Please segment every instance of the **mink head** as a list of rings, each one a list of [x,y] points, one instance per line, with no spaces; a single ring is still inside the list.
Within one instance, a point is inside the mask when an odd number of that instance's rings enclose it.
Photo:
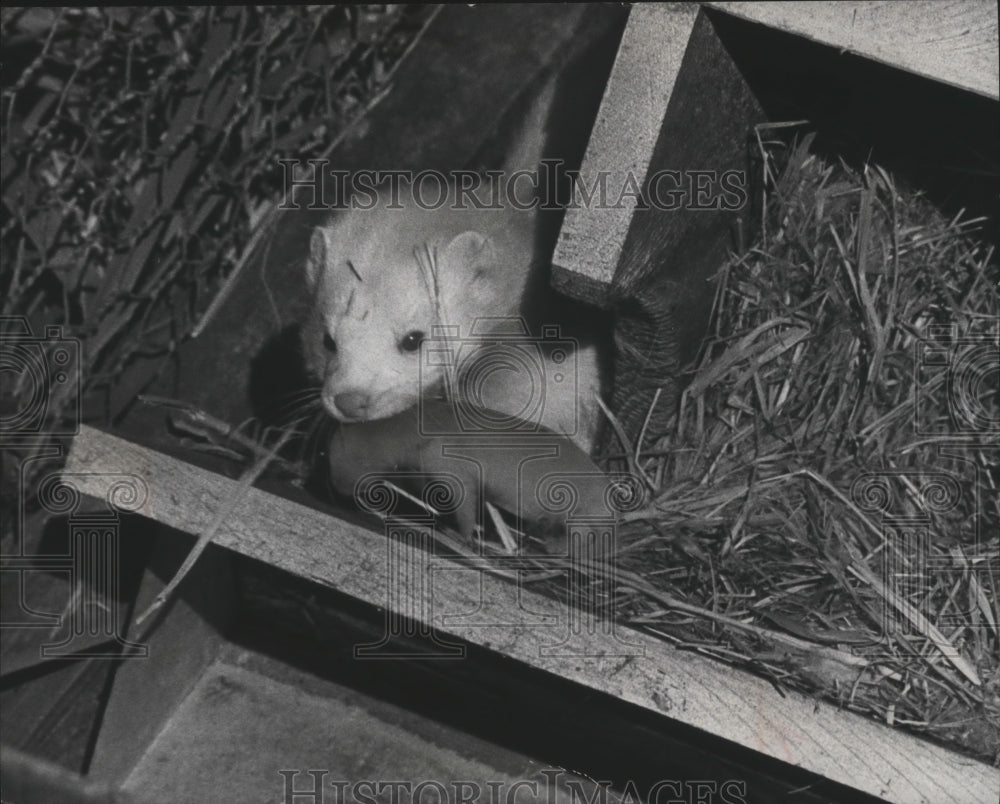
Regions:
[[[352,210],[330,225],[314,229],[305,271],[315,301],[303,328],[303,343],[307,367],[322,384],[321,400],[328,414],[345,423],[386,418],[414,406],[421,396],[440,393],[448,366],[428,355],[430,345],[440,334],[442,325],[461,338],[469,335],[478,317],[511,315],[519,304],[518,291],[511,288],[491,237],[473,229],[451,234],[432,221],[434,216],[390,215],[391,209],[364,213]]]

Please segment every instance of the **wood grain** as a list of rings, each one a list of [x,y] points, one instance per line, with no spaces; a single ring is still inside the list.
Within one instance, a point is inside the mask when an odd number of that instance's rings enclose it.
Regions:
[[[940,0],[912,0],[908,2],[712,2],[704,4],[737,16],[789,32],[939,81],[995,99],[1000,98],[1000,47],[998,43],[998,9],[996,0],[968,0],[944,2]]]
[[[586,188],[593,187],[602,172],[609,175],[612,205],[623,177],[632,174],[640,184],[645,176],[698,11],[696,4],[653,3],[637,5],[632,9],[581,168],[579,181]],[[626,196],[620,205],[599,207],[588,203],[567,210],[553,257],[553,285],[567,295],[603,306],[617,267],[635,206],[635,197]]]
[[[712,175],[709,185],[716,189],[722,175],[734,170],[748,193],[750,185],[748,151],[753,126],[768,119],[739,67],[719,37],[711,20],[703,13],[696,18],[683,62],[650,158],[648,180],[664,171],[680,170],[685,195],[676,209],[656,204],[635,208],[614,278],[614,295],[619,298],[665,297],[673,313],[673,324],[678,334],[682,365],[693,357],[707,326],[714,292],[712,278],[735,246],[734,235],[742,225],[746,232],[752,211],[748,196],[738,208],[705,208],[693,188],[697,175]]]
[[[658,639],[628,631],[612,636],[600,628],[584,630],[574,638],[575,655],[561,656],[551,649],[565,631],[566,609],[557,602],[522,588],[518,598],[514,585],[444,558],[403,550],[396,556],[401,562],[395,601],[405,601],[408,614],[417,609],[429,612],[435,624],[447,623],[444,632],[632,703],[892,802],[993,801],[1000,786],[1000,771],[797,693],[779,694],[770,684],[699,656],[677,651]],[[388,602],[386,536],[256,489],[250,489],[235,515],[218,533],[218,544],[382,607]],[[107,473],[140,475],[151,491],[140,514],[193,534],[208,525],[216,509],[237,490],[237,482],[85,426],[73,445],[67,467],[80,491],[101,498],[108,492]],[[474,622],[465,613],[480,611]],[[539,627],[548,619],[558,627]]]
[[[992,99],[1000,97],[997,7],[995,0],[916,2],[708,2],[701,5],[953,86]],[[714,118],[724,121],[732,108],[724,86],[721,92],[713,73],[702,74],[704,60],[689,45],[697,6],[665,3],[636,6],[632,11],[580,173],[589,188],[600,170],[619,176],[631,170],[640,182],[653,170],[654,146],[664,127],[671,124],[684,131],[692,144],[712,162],[711,142],[723,141],[710,114],[689,117],[690,105],[676,104],[677,96],[690,86]],[[616,209],[569,209],[554,255],[553,283],[565,294],[602,306],[608,305],[608,293],[614,281],[630,281],[639,269],[658,270],[657,266],[639,265],[650,255],[637,253],[630,266],[622,266],[629,248],[625,240],[634,230],[635,202],[627,197]],[[700,167],[687,161],[684,147],[663,152],[671,169],[690,170]],[[668,215],[658,215],[653,222],[683,233],[687,228],[673,226]],[[721,152],[712,167],[722,171],[728,155]],[[696,231],[697,238],[707,242],[710,234]],[[666,257],[682,263],[684,258],[668,252]],[[704,222],[719,216],[701,212]],[[797,64],[788,63],[787,70],[794,76]]]

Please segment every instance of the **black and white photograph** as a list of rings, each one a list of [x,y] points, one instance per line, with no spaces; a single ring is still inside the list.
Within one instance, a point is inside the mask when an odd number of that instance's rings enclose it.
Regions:
[[[860,802],[986,804],[1000,800],[1000,53],[997,0],[821,0],[814,2],[545,3],[4,7],[0,15],[0,804],[740,804]]]

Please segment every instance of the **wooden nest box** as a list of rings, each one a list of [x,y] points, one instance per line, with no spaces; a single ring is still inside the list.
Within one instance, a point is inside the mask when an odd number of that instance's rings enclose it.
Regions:
[[[457,559],[425,552],[417,541],[395,550],[381,533],[284,490],[254,488],[166,451],[169,442],[149,435],[163,425],[138,409],[113,434],[86,427],[74,438],[64,479],[106,511],[117,477],[140,478],[142,498],[107,531],[154,540],[135,597],[116,613],[120,642],[142,644],[147,658],[105,663],[89,674],[63,669],[32,679],[34,715],[30,727],[6,729],[2,785],[9,801],[290,801],[333,780],[455,777],[511,784],[561,764],[597,778],[621,772],[644,787],[673,778],[672,794],[705,801],[691,780],[713,778],[715,800],[839,800],[849,795],[899,802],[996,801],[1000,774],[986,765],[700,656],[648,635],[570,618],[563,605]],[[884,91],[890,78],[904,87],[995,106],[998,98],[996,3],[728,3],[635,5],[628,15],[580,172],[588,188],[606,174],[614,204],[584,204],[568,211],[555,252],[554,282],[566,294],[618,312],[619,337],[657,359],[619,365],[613,407],[633,437],[659,388],[665,417],[680,365],[698,344],[712,301],[710,277],[754,224],[748,150],[755,128],[827,111],[852,115],[854,130],[879,117],[864,93]],[[457,149],[470,158],[491,127],[490,106],[508,103],[560,49],[622,31],[624,11],[566,6],[447,7],[433,23],[389,97],[371,116],[367,137],[344,142],[342,163],[366,167],[376,150],[397,169],[443,163]],[[250,386],[250,357],[302,310],[295,290],[273,300],[282,320],[270,331],[260,331],[262,289],[288,282],[285,264],[245,274],[202,339],[182,346],[179,372],[152,387],[234,423],[246,417],[250,405],[233,390]],[[89,746],[89,774],[84,778],[46,762],[47,729],[70,704],[87,696],[95,702],[93,722],[78,738]],[[246,612],[247,577],[294,590],[280,599],[294,625],[306,614],[315,621],[315,635],[297,640],[294,626],[270,629],[278,655],[257,650],[263,638]],[[157,596],[193,541],[223,511],[214,544],[162,612],[160,627],[144,635],[128,619]],[[656,172],[665,171],[659,195],[681,202],[642,208],[637,193],[619,193],[615,180],[631,175],[641,191]],[[812,79],[858,90],[838,94],[837,106],[800,90],[805,63]],[[437,722],[437,703],[451,701],[449,723]],[[290,224],[284,236],[301,241],[303,228]],[[456,129],[458,111],[474,128]],[[226,382],[203,382],[222,370]],[[390,573],[401,583],[388,595]]]

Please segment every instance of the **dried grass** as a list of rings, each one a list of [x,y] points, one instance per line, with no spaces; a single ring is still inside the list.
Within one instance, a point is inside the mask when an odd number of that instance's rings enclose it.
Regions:
[[[1000,270],[992,247],[977,239],[977,221],[944,218],[921,194],[903,190],[877,165],[858,171],[811,156],[809,136],[787,153],[764,150],[768,194],[758,244],[723,268],[714,315],[714,336],[703,351],[672,426],[637,463],[645,476],[657,479],[657,492],[621,529],[620,567],[643,579],[617,601],[618,617],[681,644],[765,674],[777,683],[818,692],[844,706],[923,733],[990,760],[1000,757],[1000,635],[997,612],[1000,452],[1000,370],[997,347],[1000,316]]]
[[[189,7],[9,8],[0,15],[4,68],[0,230],[0,344],[26,332],[40,342],[38,354],[50,352],[53,341],[70,342],[69,361],[54,365],[42,358],[40,370],[6,372],[0,394],[3,437],[27,435],[35,445],[20,449],[21,457],[40,454],[41,439],[58,440],[80,421],[114,422],[135,399],[135,376],[154,377],[210,313],[274,217],[273,210],[284,197],[282,159],[321,158],[385,95],[397,66],[436,12],[436,6]],[[54,467],[52,461],[26,461],[28,476],[17,477],[16,460],[2,466],[4,488],[31,488],[35,478]],[[0,540],[13,540],[12,517],[4,516]],[[0,499],[4,511],[18,508],[13,493]]]
[[[1000,312],[1000,271],[992,249],[976,238],[977,221],[946,219],[920,194],[902,190],[877,165],[858,171],[810,156],[808,138],[784,156],[762,145],[768,191],[758,244],[722,269],[713,337],[691,379],[670,433],[647,433],[631,462],[656,492],[620,528],[618,618],[683,646],[762,673],[779,686],[798,687],[993,760],[1000,756],[1000,631],[998,627],[998,376],[995,360]],[[37,333],[52,323],[83,343],[83,397],[93,402],[138,357],[168,356],[189,331],[280,193],[279,157],[320,155],[374,98],[423,16],[396,8],[367,19],[340,7],[7,10],[1,20],[6,53],[26,57],[16,80],[5,88],[0,293],[3,315],[26,315]],[[49,400],[49,417],[56,422],[75,401],[69,387]]]
[[[81,394],[88,417],[116,417],[121,406],[108,402],[124,369],[136,359],[167,359],[193,328],[222,281],[243,263],[245,249],[283,194],[283,160],[321,157],[385,89],[393,68],[435,10],[431,8],[315,6],[283,7],[194,7],[6,9],[0,19],[9,84],[3,89],[2,218],[0,222],[0,314],[27,318],[37,336],[53,325],[81,343],[81,364],[70,368],[81,377]],[[53,383],[48,390],[47,419],[40,432],[56,429],[78,402],[74,383]],[[35,391],[33,378],[22,378],[17,387],[5,389],[6,404],[17,411]]]

